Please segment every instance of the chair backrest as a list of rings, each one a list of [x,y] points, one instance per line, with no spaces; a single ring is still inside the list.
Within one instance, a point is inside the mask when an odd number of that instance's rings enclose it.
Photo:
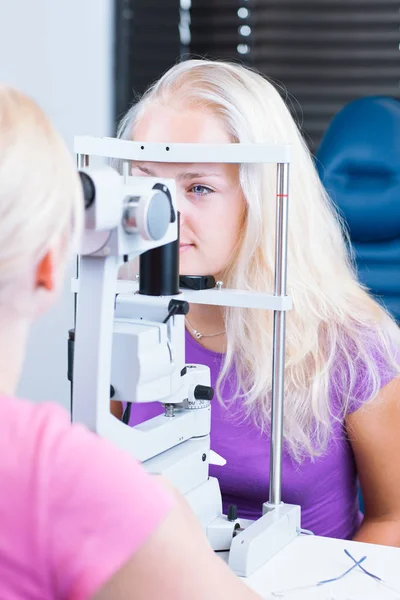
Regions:
[[[348,225],[351,242],[353,246],[360,280],[383,303],[400,324],[400,100],[389,97],[375,96],[358,99],[345,106],[332,120],[322,140],[316,155],[317,165],[321,180]]]

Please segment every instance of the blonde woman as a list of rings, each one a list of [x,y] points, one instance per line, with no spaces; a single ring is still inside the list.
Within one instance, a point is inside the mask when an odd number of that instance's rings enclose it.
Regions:
[[[33,404],[15,397],[29,329],[33,320],[54,301],[60,288],[72,233],[79,234],[83,206],[80,183],[67,150],[38,106],[24,94],[0,85],[0,476],[0,598],[17,600],[87,600],[116,600],[162,598],[169,600],[216,600],[224,596],[240,600],[256,600],[256,596],[242,584],[212,552],[194,517],[179,497],[149,475],[131,458],[79,425],[71,425],[68,414],[54,403]]]
[[[283,501],[302,506],[302,526],[316,534],[400,546],[400,441],[399,366],[400,332],[394,322],[358,282],[347,253],[340,222],[320,182],[305,143],[277,90],[263,76],[236,64],[191,59],[171,68],[129,111],[120,125],[120,137],[146,142],[249,143],[292,144],[293,160],[290,173],[288,291],[295,303],[287,318],[283,474]],[[187,319],[186,362],[208,364],[220,400],[213,403],[212,448],[228,460],[226,467],[212,467],[212,474],[219,478],[225,504],[236,504],[242,517],[258,518],[262,504],[268,497],[272,353],[272,313],[267,311],[230,309],[224,310],[210,306],[192,305]],[[180,274],[212,275],[230,288],[268,292],[273,290],[276,167],[258,165],[166,164],[137,162],[132,165],[133,174],[175,178],[178,185],[178,205],[181,217]],[[158,406],[133,407],[131,425],[159,412]],[[358,480],[365,500],[365,516],[358,511]]]

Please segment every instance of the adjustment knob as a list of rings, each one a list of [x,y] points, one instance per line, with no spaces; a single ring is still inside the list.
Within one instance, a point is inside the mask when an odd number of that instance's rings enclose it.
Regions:
[[[232,522],[236,521],[238,517],[237,510],[237,506],[235,505],[229,505],[228,508],[228,513],[227,517],[228,521]]]
[[[213,399],[214,395],[214,391],[212,387],[208,386],[200,385],[200,384],[195,387],[194,392],[194,398],[197,400],[205,400],[210,401]]]
[[[125,199],[123,218],[122,224],[126,233],[131,234],[139,233],[144,239],[149,240],[157,241],[163,238],[167,232],[169,226],[171,213],[170,202],[168,196],[164,191],[153,189],[149,195],[145,196],[130,196]]]
[[[145,216],[145,228],[149,239],[156,241],[162,239],[167,232],[169,226],[171,215],[171,208],[168,196],[164,191],[159,191],[155,190],[149,202]]]

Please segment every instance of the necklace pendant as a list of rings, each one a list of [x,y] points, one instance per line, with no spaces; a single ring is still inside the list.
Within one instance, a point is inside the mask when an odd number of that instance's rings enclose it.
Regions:
[[[203,337],[201,333],[199,331],[195,330],[194,329],[193,333],[196,339],[198,339],[198,340],[202,338]]]

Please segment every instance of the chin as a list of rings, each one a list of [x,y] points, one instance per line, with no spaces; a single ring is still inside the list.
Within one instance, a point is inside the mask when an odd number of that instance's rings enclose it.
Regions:
[[[182,276],[212,276],[212,274],[208,271],[203,270],[205,269],[200,269],[199,267],[182,265],[179,270],[179,275]]]
[[[194,261],[186,260],[182,257],[180,257],[179,266],[179,274],[183,276],[184,275],[196,275],[200,274],[199,271],[198,266],[196,269],[196,265],[192,263]]]
[[[181,254],[179,262],[179,276],[214,276],[215,269],[209,269],[198,263],[201,261],[193,260],[194,257],[185,256]]]

